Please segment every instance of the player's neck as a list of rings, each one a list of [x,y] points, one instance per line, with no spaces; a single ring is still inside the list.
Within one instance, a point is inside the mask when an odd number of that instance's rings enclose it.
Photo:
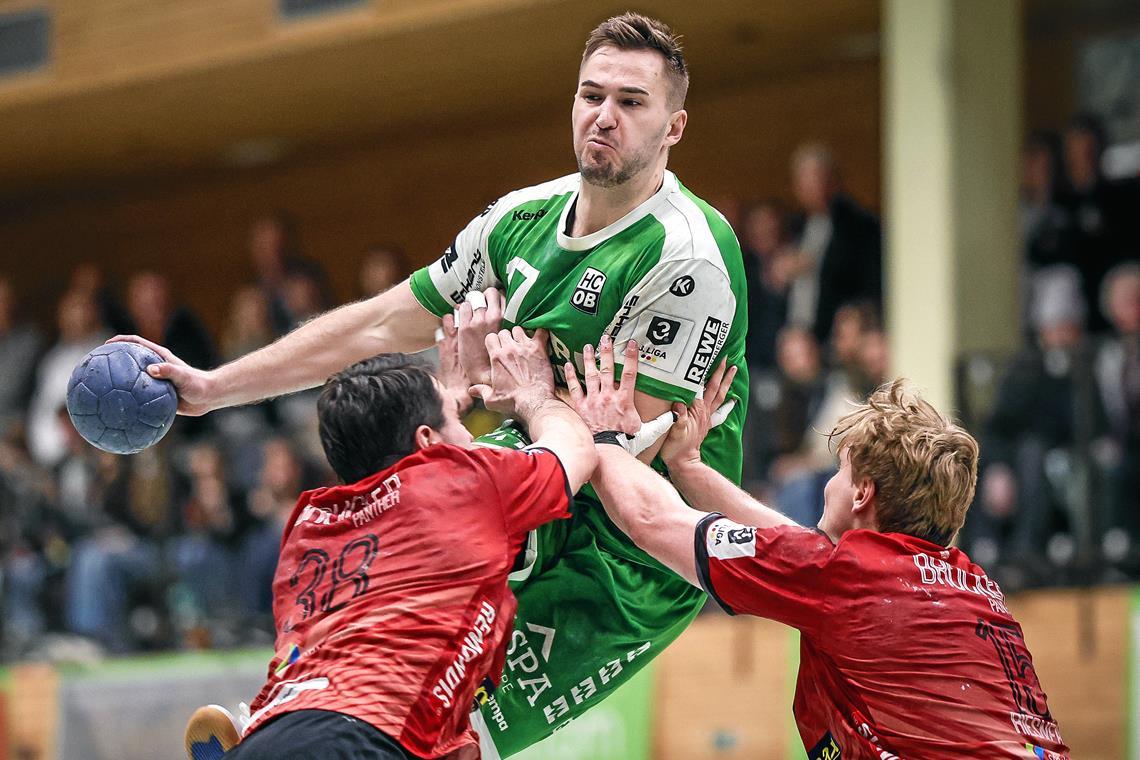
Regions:
[[[656,171],[643,174],[615,187],[600,187],[582,181],[569,234],[573,237],[582,237],[596,232],[619,220],[635,208],[649,199],[659,190],[663,181],[664,165]]]

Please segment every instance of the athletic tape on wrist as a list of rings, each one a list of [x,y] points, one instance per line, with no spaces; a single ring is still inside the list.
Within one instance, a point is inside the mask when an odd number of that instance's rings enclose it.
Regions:
[[[597,432],[593,436],[593,440],[595,444],[604,444],[617,445],[626,448],[628,447],[622,443],[622,438],[628,438],[625,434],[612,430]]]

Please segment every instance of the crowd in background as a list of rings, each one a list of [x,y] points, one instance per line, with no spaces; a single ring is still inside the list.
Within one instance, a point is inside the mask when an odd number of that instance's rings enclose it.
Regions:
[[[114,333],[134,333],[165,345],[193,366],[211,367],[258,349],[336,302],[320,265],[304,257],[288,214],[254,220],[247,240],[252,281],[234,290],[220,334],[212,336],[160,271],[135,272],[125,283],[108,282],[98,267],[84,264],[71,272],[51,330],[21,321],[17,295],[0,271],[0,659],[166,648],[268,644],[273,640],[270,589],[283,524],[301,490],[333,482],[317,442],[314,391],[180,421],[160,444],[128,458],[101,452],[79,439],[63,407],[67,379],[82,356]],[[1014,357],[963,357],[963,412],[983,446],[982,478],[962,541],[977,561],[1005,572],[1007,583],[1044,583],[1080,579],[1063,572],[1079,553],[1080,536],[1093,538],[1101,567],[1125,578],[1140,574],[1140,378],[1140,200],[1135,181],[1109,181],[1099,171],[1105,138],[1095,119],[1078,116],[1063,136],[1033,135],[1024,148],[1021,217],[1024,294],[1024,347]],[[883,320],[883,251],[879,219],[843,191],[839,162],[824,145],[809,144],[792,156],[789,184],[794,207],[772,199],[726,209],[741,241],[748,287],[751,399],[745,435],[744,487],[804,524],[816,524],[822,511],[824,483],[836,467],[826,434],[848,406],[887,379],[890,362]],[[360,253],[358,297],[382,291],[409,273],[400,248],[385,244]],[[966,402],[975,385],[990,388],[980,409]]]

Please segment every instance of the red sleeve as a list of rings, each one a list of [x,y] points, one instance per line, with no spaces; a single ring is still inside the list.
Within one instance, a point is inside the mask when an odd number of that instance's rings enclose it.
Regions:
[[[569,509],[572,496],[564,469],[558,457],[551,451],[540,448],[518,450],[488,447],[476,449],[471,453],[483,462],[498,493],[505,524],[510,534],[525,533],[551,520],[570,517]]]
[[[695,545],[698,577],[703,588],[729,614],[743,613],[772,619],[807,632],[825,622],[828,584],[826,578],[828,566],[836,548],[827,536],[815,530],[796,526],[782,526],[763,530],[735,523],[715,512],[700,520],[696,528]]]

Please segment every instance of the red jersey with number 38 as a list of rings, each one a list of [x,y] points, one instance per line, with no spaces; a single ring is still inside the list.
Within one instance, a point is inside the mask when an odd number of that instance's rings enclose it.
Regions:
[[[436,759],[478,743],[467,718],[477,689],[489,677],[497,686],[502,671],[506,638],[512,627],[517,602],[507,586],[507,575],[528,531],[552,519],[567,517],[570,496],[564,471],[557,457],[547,450],[468,449],[436,444],[403,459],[388,469],[352,485],[319,489],[302,494],[287,524],[273,586],[277,652],[269,667],[268,681],[252,704],[251,731],[280,714],[309,708],[341,712],[370,723],[417,756]]]
[[[962,552],[902,534],[855,530],[844,533],[837,545],[819,531],[792,526],[758,530],[713,514],[700,521],[696,538],[697,569],[702,585],[730,614],[745,613],[778,620],[801,631],[801,660],[793,711],[810,760],[908,760],[958,758],[1068,759],[1069,754],[1050,713],[1020,627],[1007,610],[1001,589]]]

